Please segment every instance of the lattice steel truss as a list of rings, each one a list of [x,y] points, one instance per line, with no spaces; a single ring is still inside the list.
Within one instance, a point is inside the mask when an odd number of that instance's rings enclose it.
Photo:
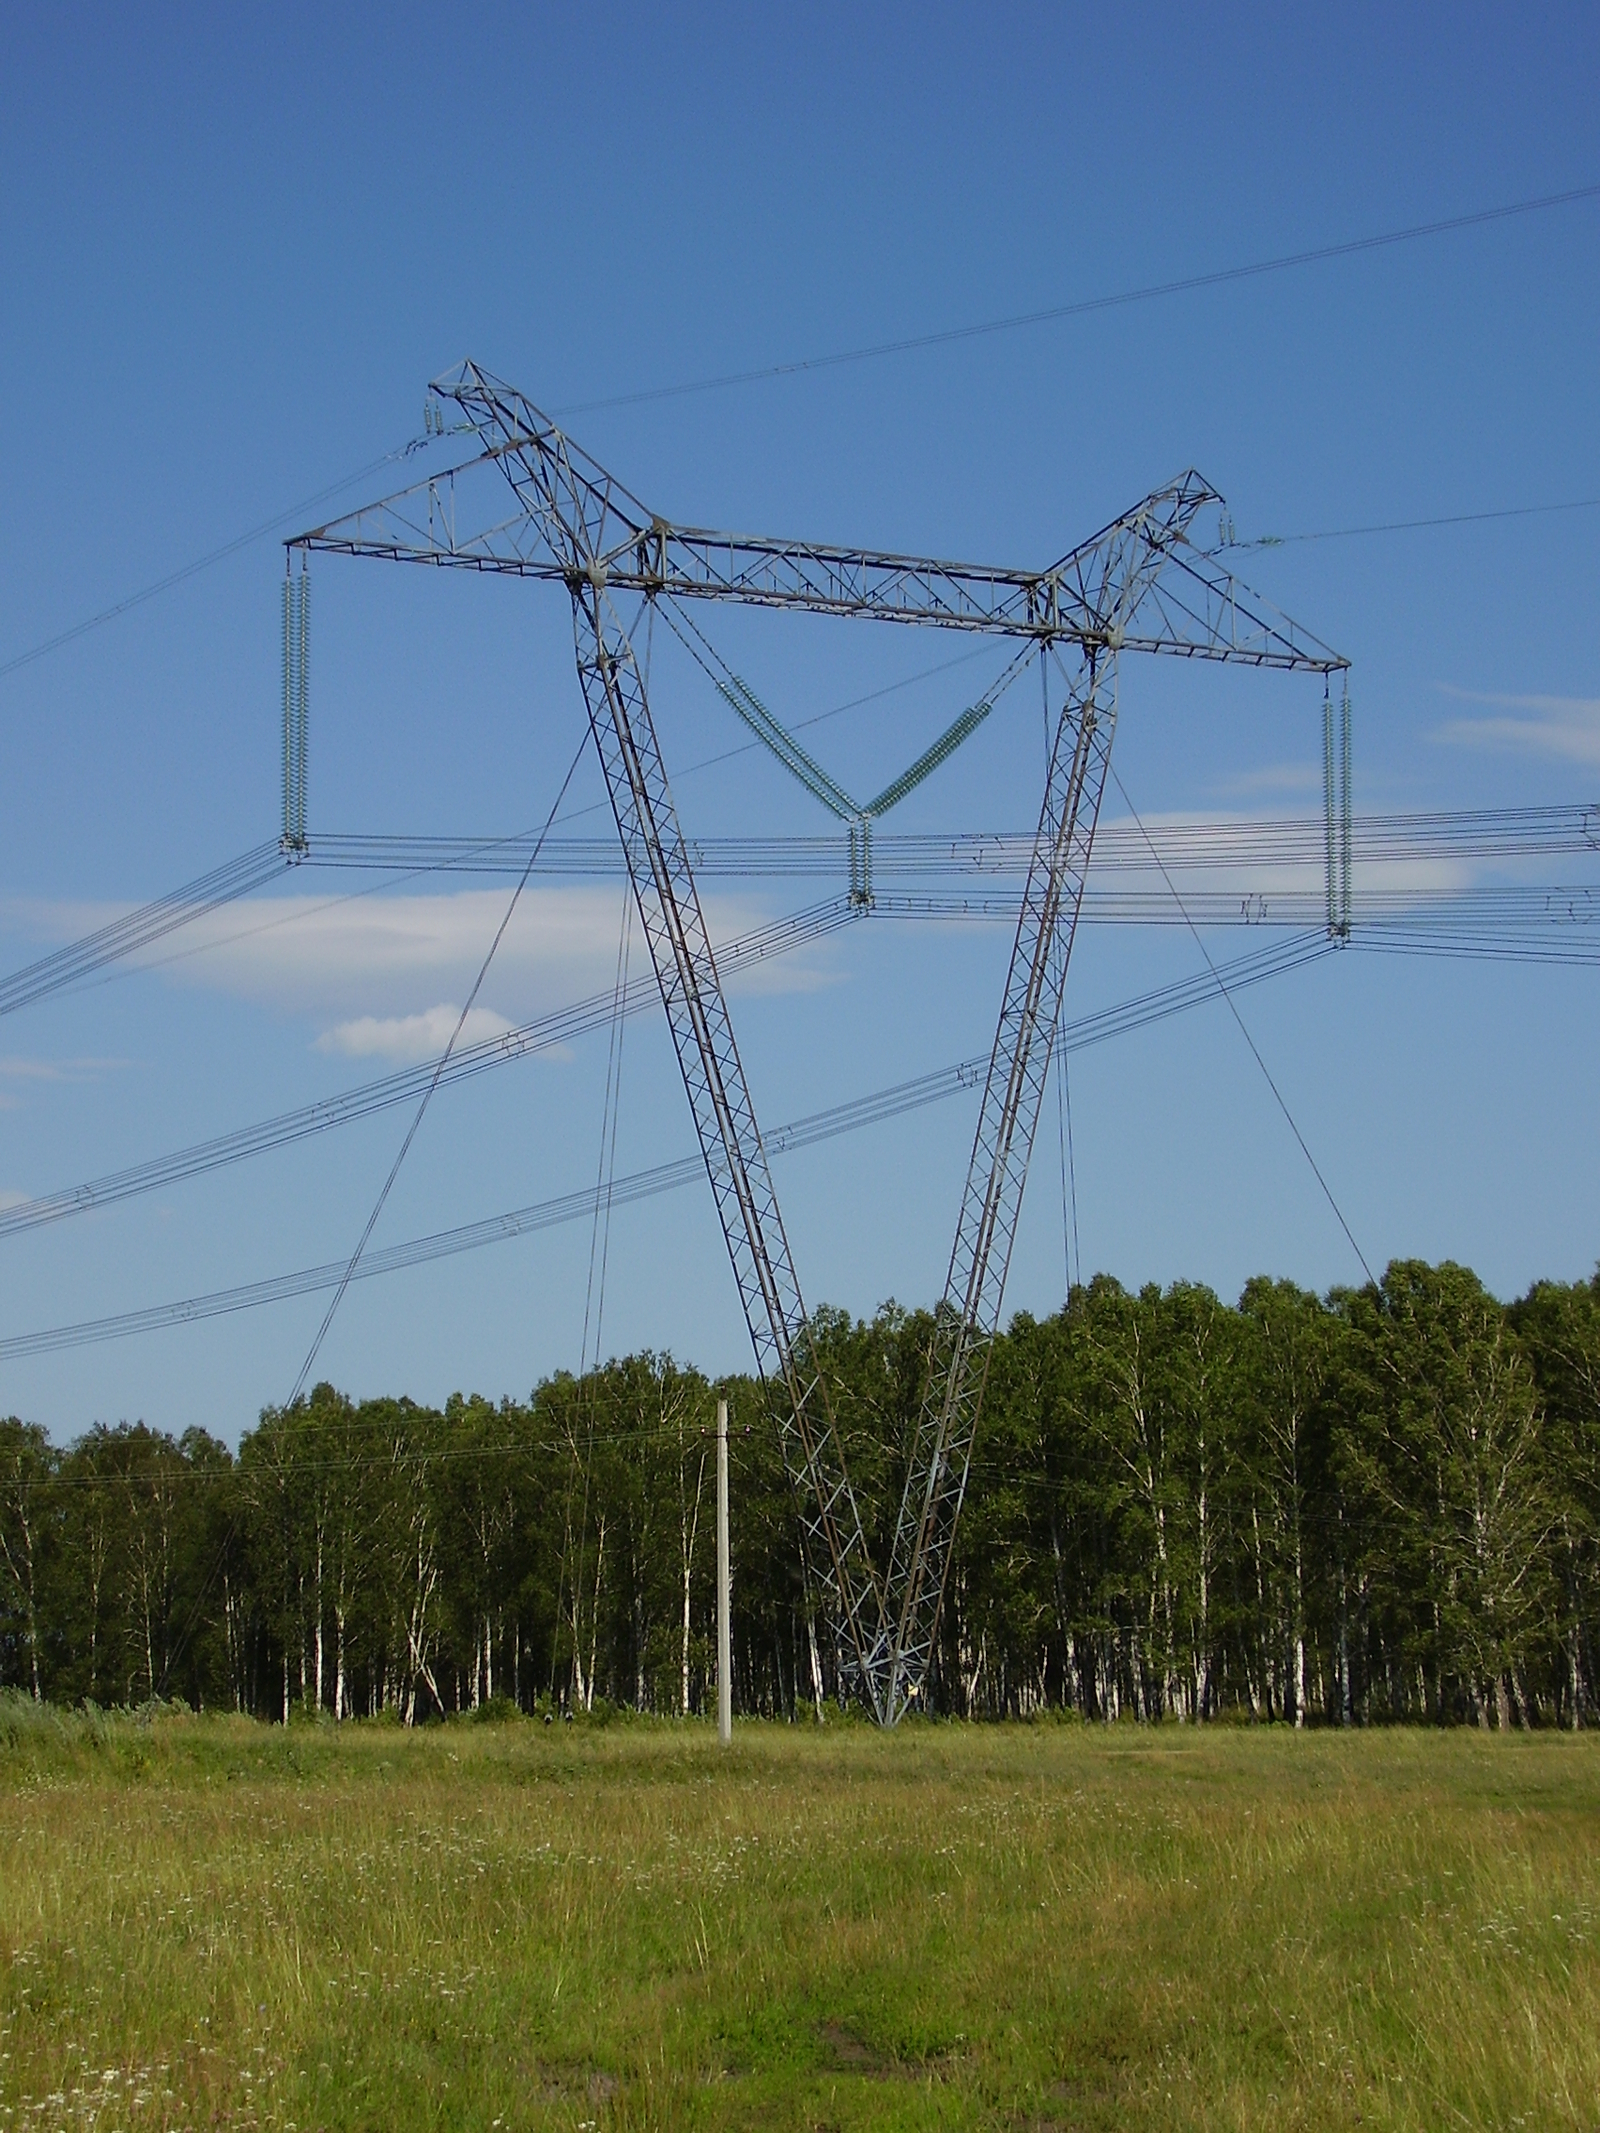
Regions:
[[[678,527],[647,509],[518,392],[469,362],[431,387],[435,404],[454,402],[482,447],[470,461],[292,541],[292,547],[558,580],[571,596],[579,680],[757,1359],[801,1508],[810,1562],[824,1580],[845,1672],[881,1723],[893,1724],[922,1691],[931,1656],[1114,733],[1118,656],[1132,650],[1331,676],[1349,663],[1247,590],[1190,536],[1198,512],[1222,499],[1192,470],[1043,571],[1001,569]],[[619,597],[704,599],[951,628],[1019,639],[1067,674],[1024,896],[886,1577],[872,1562],[815,1348],[631,636],[617,608]]]

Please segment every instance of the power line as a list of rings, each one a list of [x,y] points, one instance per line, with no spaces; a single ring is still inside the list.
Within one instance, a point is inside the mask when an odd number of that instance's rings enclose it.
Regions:
[[[1392,247],[1600,197],[1600,184],[1588,186],[1327,245],[1023,313],[746,370],[569,404],[555,411],[560,417],[642,404],[849,365],[1071,319]]]
[[[280,874],[288,863],[275,842],[260,844],[185,886],[128,913],[18,971],[0,981],[0,1015],[12,1013],[150,945],[170,933],[251,892]]]
[[[296,923],[395,884],[382,884],[306,905],[158,958],[144,953],[153,943],[275,879],[287,863],[276,844],[265,844],[0,980],[0,1015],[84,982],[117,961],[139,953],[143,970],[155,969]],[[1457,811],[1419,811],[1354,818],[1352,859],[1387,863],[1444,856],[1492,858],[1600,852],[1600,805],[1593,802]],[[326,868],[391,872],[403,880],[436,873],[514,875],[523,865],[532,831],[484,838],[329,832],[318,836],[298,863]],[[1323,824],[1312,816],[1156,823],[1149,831],[1167,863],[1184,868],[1321,864]],[[934,874],[993,878],[1025,873],[1033,843],[1027,832],[884,833],[873,840],[876,879]],[[832,833],[818,836],[741,835],[692,839],[697,873],[742,878],[832,874],[849,879],[849,839]],[[622,863],[614,839],[552,836],[544,841],[539,872],[610,876]],[[1149,869],[1149,855],[1129,824],[1107,823],[1096,832],[1096,881],[1117,870]],[[1391,914],[1404,903],[1404,891],[1385,891],[1382,911]],[[851,703],[796,723],[796,729],[836,715]],[[1525,899],[1564,891],[1511,891]],[[558,818],[569,823],[590,810],[580,808]]]
[[[1258,551],[1294,544],[1316,542],[1572,512],[1600,508],[1600,497],[1554,503],[1493,509],[1284,535],[1271,535],[1243,541],[1234,539],[1223,543],[1223,548],[1237,552]]]
[[[0,1210],[0,1238],[183,1181],[358,1120],[419,1096],[439,1063],[431,1059],[301,1107],[80,1184]],[[457,1048],[445,1067],[440,1082],[452,1084],[511,1061],[549,1051],[604,1025],[612,1009],[610,992],[592,996],[495,1037]],[[718,966],[730,976],[852,923],[861,915],[839,896],[739,936],[717,948]],[[653,977],[629,983],[622,1007],[629,1015],[649,1009],[659,998]]]
[[[1592,891],[1570,886],[1421,893],[1396,890],[1356,900],[1359,948],[1501,962],[1588,966],[1600,961],[1600,904]],[[363,1119],[420,1095],[435,1067],[431,1059],[262,1121],[0,1210],[0,1239],[177,1183]],[[1311,892],[1240,899],[1234,891],[1193,893],[1180,913],[1168,892],[1091,891],[1084,918],[1123,923],[1221,923],[1307,927],[1319,916],[1320,898]],[[491,1038],[457,1048],[440,1079],[450,1084],[579,1039],[608,1022],[612,997],[602,992]],[[729,976],[855,923],[865,914],[840,895],[718,946],[718,966]],[[1015,921],[1017,902],[1011,891],[903,897],[879,891],[874,911],[881,919]],[[624,1013],[648,1011],[659,997],[652,980],[634,980],[625,991]],[[1159,826],[1148,832],[1161,862],[1194,865],[1188,845],[1174,846]],[[1097,836],[1097,867],[1101,842],[1121,826],[1110,825]],[[1251,904],[1251,914],[1241,919],[1240,902]],[[1000,871],[991,851],[986,865]]]
[[[1309,932],[1224,964],[1216,965],[1200,942],[1207,969],[1061,1027],[1062,1052],[1076,1051],[1157,1023],[1221,995],[1244,1028],[1232,996],[1241,989],[1316,962],[1334,950],[1323,934]],[[0,1339],[0,1360],[7,1361],[120,1339],[280,1302],[330,1287],[341,1278],[346,1262],[335,1262],[162,1305]],[[782,1155],[882,1122],[978,1086],[988,1059],[978,1056],[778,1127],[763,1137],[769,1154]],[[370,1279],[594,1216],[599,1196],[592,1187],[416,1239],[365,1256],[352,1278]],[[621,1207],[695,1183],[703,1174],[702,1158],[692,1156],[615,1179],[608,1189],[611,1207]],[[1357,936],[1357,948],[1471,955],[1483,952],[1427,938],[1373,939],[1369,932]],[[1244,1034],[1281,1108],[1284,1102],[1245,1028]],[[1289,1121],[1325,1193],[1328,1189],[1291,1117]]]
[[[1352,860],[1388,864],[1439,858],[1515,858],[1540,855],[1600,853],[1600,803],[1572,803],[1359,816],[1352,821]],[[1194,819],[1152,823],[1148,834],[1167,864],[1181,868],[1306,867],[1323,863],[1325,826],[1321,816]],[[313,839],[302,864],[334,869],[515,875],[525,858],[526,835],[486,838],[328,831]],[[879,832],[873,842],[874,876],[1014,877],[1026,874],[1034,839],[1028,831]],[[849,873],[848,834],[833,830],[806,834],[736,834],[690,838],[697,875],[749,879]],[[552,837],[545,843],[540,872],[583,876],[613,876],[624,864],[613,837]],[[1096,831],[1094,874],[1153,871],[1149,848],[1130,822],[1108,822]]]
[[[1084,1049],[1187,1011],[1218,996],[1306,966],[1333,951],[1319,931],[1273,944],[1220,967],[1215,966],[1063,1025],[1059,1041],[1068,1050]],[[347,1262],[334,1262],[157,1306],[0,1340],[0,1361],[90,1345],[256,1308],[332,1287],[342,1279]],[[980,1086],[989,1058],[980,1055],[845,1102],[771,1130],[762,1137],[769,1156],[790,1153],[872,1126]],[[602,1188],[590,1187],[365,1255],[351,1279],[368,1279],[594,1216]],[[690,1156],[615,1179],[603,1189],[613,1209],[692,1184],[705,1175],[702,1157]]]
[[[431,441],[426,435],[380,456],[312,495],[274,514],[271,518],[113,604],[0,664],[0,680],[185,582],[246,547],[275,533],[338,493],[396,461],[410,457]]]
[[[542,840],[554,820],[582,756],[588,736],[581,740],[550,810],[543,833],[533,849],[464,1004],[450,1038],[419,1101],[418,1107],[303,1363],[286,1405],[293,1406],[305,1385],[325,1337],[364,1252],[481,989],[537,859]]]
[[[277,841],[259,845],[211,875],[146,905],[0,982],[0,1013],[13,1011],[59,990],[82,991],[87,980],[155,942],[279,877],[286,867],[306,863],[306,851],[289,857]],[[420,863],[393,862],[394,878],[307,905],[297,904],[262,922],[219,934],[163,956],[142,956],[140,971],[160,970],[383,892],[401,882],[452,867],[450,858],[424,857]],[[514,869],[531,831],[481,840],[484,856],[507,845],[519,848],[506,870]],[[260,878],[251,875],[250,866],[262,854]],[[113,971],[99,983],[111,983],[128,972]]]
[[[1396,889],[1354,892],[1350,909],[1364,931],[1386,928],[1409,929],[1420,938],[1455,933],[1488,947],[1498,944],[1515,953],[1538,946],[1540,959],[1587,965],[1600,958],[1600,895],[1592,886],[1543,884],[1518,887],[1433,891]],[[1189,925],[1306,928],[1326,917],[1324,894],[1307,888],[1280,891],[1192,890],[1180,905],[1170,890],[1087,889],[1079,911],[1079,923],[1147,927]],[[873,910],[879,918],[1014,924],[1022,907],[1023,891],[997,888],[909,894],[875,892]],[[1569,932],[1578,937],[1570,945],[1555,936]]]
[[[0,1014],[30,1003],[56,990],[76,985],[99,970],[267,881],[289,863],[275,841],[254,848],[224,868],[154,902],[0,982]],[[489,852],[522,845],[531,832],[465,840],[346,835],[318,837],[315,860],[309,849],[298,862],[332,866],[395,865],[406,878],[446,869],[482,872]],[[380,892],[382,884],[306,908],[299,908],[255,926],[213,938],[168,957],[147,960],[141,968],[160,968],[305,919],[325,910]],[[794,723],[796,731],[821,723],[985,656],[982,645]],[[752,741],[703,760],[678,773],[678,782],[759,746]],[[229,869],[241,870],[240,884],[205,902],[206,887]],[[605,807],[603,800],[558,817],[558,822],[572,822]],[[241,878],[258,858],[266,869],[259,881]],[[502,870],[511,872],[522,862],[519,849],[509,853]],[[401,845],[422,857],[402,861],[394,855]],[[609,863],[617,858],[614,842],[604,844]]]
[[[554,411],[562,417],[724,389],[863,362],[1074,318],[1382,249],[1581,202],[1600,196],[1600,185],[1592,185],[1382,233],[1029,312],[757,368],[566,405]],[[411,440],[108,607],[1,663],[0,680],[173,588],[299,518],[340,491],[427,446],[430,437]],[[1284,540],[1347,537],[1357,532],[1403,530],[1399,525],[1345,530],[1329,535],[1285,536]],[[1582,505],[1529,507],[1530,511],[1588,508]],[[1485,517],[1525,515],[1507,512],[1480,514]],[[1417,521],[1422,525],[1457,521]]]
[[[1370,1282],[1376,1287],[1376,1279],[1328,1184],[1239,1012],[1231,992],[1219,974],[1200,934],[1190,919],[1176,888],[1167,875],[1169,889],[1231,1013],[1337,1220]],[[1113,765],[1111,774],[1135,823],[1140,820]]]

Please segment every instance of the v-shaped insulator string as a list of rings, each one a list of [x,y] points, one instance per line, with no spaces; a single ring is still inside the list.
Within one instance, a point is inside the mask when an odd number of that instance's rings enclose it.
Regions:
[[[993,708],[1031,659],[1031,645],[1014,654],[984,697],[960,712],[953,722],[905,769],[868,802],[855,801],[762,702],[746,680],[731,669],[676,600],[663,602],[663,615],[676,636],[728,706],[805,789],[848,828],[852,903],[872,903],[872,825],[919,787],[984,723]]]
[[[430,390],[459,409],[483,447],[475,460],[296,539],[291,546],[559,581],[571,597],[579,682],[757,1360],[800,1502],[807,1557],[831,1612],[843,1676],[888,1725],[921,1695],[937,1644],[939,1614],[1074,933],[1110,756],[1118,655],[1133,650],[1331,676],[1348,662],[1248,590],[1191,535],[1219,494],[1191,469],[1044,569],[973,566],[862,549],[725,534],[675,525],[647,508],[521,394],[469,362]],[[840,1443],[652,717],[645,678],[615,602],[625,592],[678,617],[683,601],[710,600],[957,629],[1013,639],[1017,666],[1046,649],[1075,661],[1077,677],[1059,707],[1049,768],[907,1477],[889,1565],[872,1562]],[[861,808],[729,669],[706,667],[730,706],[822,804],[852,826],[853,888],[871,897],[865,822],[903,797],[980,725],[994,694],[969,710],[874,801]]]

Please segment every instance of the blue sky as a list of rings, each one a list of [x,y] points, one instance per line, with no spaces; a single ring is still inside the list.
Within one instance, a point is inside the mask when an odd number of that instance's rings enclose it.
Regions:
[[[1600,25],[1592,9],[1094,10],[474,10],[85,10],[13,13],[0,89],[0,350],[9,387],[0,664],[418,435],[426,380],[470,353],[551,410],[1006,316],[1596,183]],[[1040,564],[1191,463],[1225,493],[1243,539],[1600,496],[1600,200],[1181,296],[745,386],[572,413],[572,433],[669,517],[979,559]],[[0,1197],[45,1193],[332,1092],[417,1052],[464,998],[507,892],[414,882],[327,909],[361,881],[308,868],[137,967],[7,1018],[0,1032]],[[1593,970],[1381,956],[1356,949],[1241,997],[1240,1010],[1366,1255],[1463,1258],[1504,1295],[1600,1257],[1591,1064],[1600,1027]],[[276,833],[280,549],[265,539],[0,682],[6,761],[0,950],[4,970]],[[1254,553],[1243,575],[1354,661],[1357,805],[1372,812],[1600,798],[1599,510]],[[319,558],[314,567],[310,829],[498,834],[542,821],[583,731],[560,593]],[[1263,1268],[1323,1288],[1361,1271],[1227,1010],[1215,1006],[1079,1056],[1071,1077],[1081,1257],[1132,1282],[1192,1275],[1230,1294]],[[353,1246],[405,1128],[394,1111],[298,1148],[1,1244],[0,1336],[136,1308],[334,1258]],[[872,920],[773,966],[735,1005],[759,1115],[771,1124],[987,1048],[1008,944],[1004,930]],[[583,1225],[351,1288],[318,1367],[353,1390],[518,1392],[580,1354],[590,1239]],[[942,1281],[973,1113],[956,1101],[784,1161],[776,1174],[809,1299],[930,1302]],[[1116,767],[1141,814],[1296,814],[1316,805],[1321,692],[1306,681],[1126,662]],[[380,1246],[592,1183],[600,1153],[605,1033],[438,1096],[372,1241]],[[291,1387],[325,1299],[0,1366],[0,1405],[69,1435],[99,1418],[237,1431]],[[989,680],[999,656],[908,681],[967,645],[721,612],[698,619],[786,720],[909,682],[817,729],[817,750],[852,790],[885,782]],[[601,1345],[661,1345],[718,1370],[749,1353],[707,1193],[685,1192],[615,1215]],[[663,658],[656,714],[690,834],[826,831],[827,818],[759,754],[687,773],[745,738],[685,662]],[[508,1023],[607,985],[615,968],[622,885],[615,878],[531,890],[480,1003]],[[1042,710],[1030,682],[894,823],[905,830],[1026,829],[1036,813]],[[660,1018],[642,1018],[625,1039],[617,1169],[687,1153],[690,1120]],[[1079,936],[1068,1013],[1122,999],[1199,964],[1182,927],[1097,927]],[[1056,1114],[1047,1109],[1008,1300],[1051,1309],[1064,1279]],[[711,884],[714,922],[731,933],[813,898],[815,883]],[[585,757],[569,794],[570,833],[606,827],[598,769]],[[1519,879],[1594,878],[1551,860]]]

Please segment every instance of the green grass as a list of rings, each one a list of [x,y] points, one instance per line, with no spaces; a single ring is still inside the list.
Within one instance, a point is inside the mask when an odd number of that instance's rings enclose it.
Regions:
[[[1410,1731],[1342,1736],[1224,1729],[910,1727],[887,1739],[859,1726],[741,1728],[726,1755],[703,1725],[262,1728],[244,1720],[41,1715],[0,1703],[0,2128],[228,2125],[296,2128],[760,2126],[1254,2128],[1600,2127],[1600,1739]]]

